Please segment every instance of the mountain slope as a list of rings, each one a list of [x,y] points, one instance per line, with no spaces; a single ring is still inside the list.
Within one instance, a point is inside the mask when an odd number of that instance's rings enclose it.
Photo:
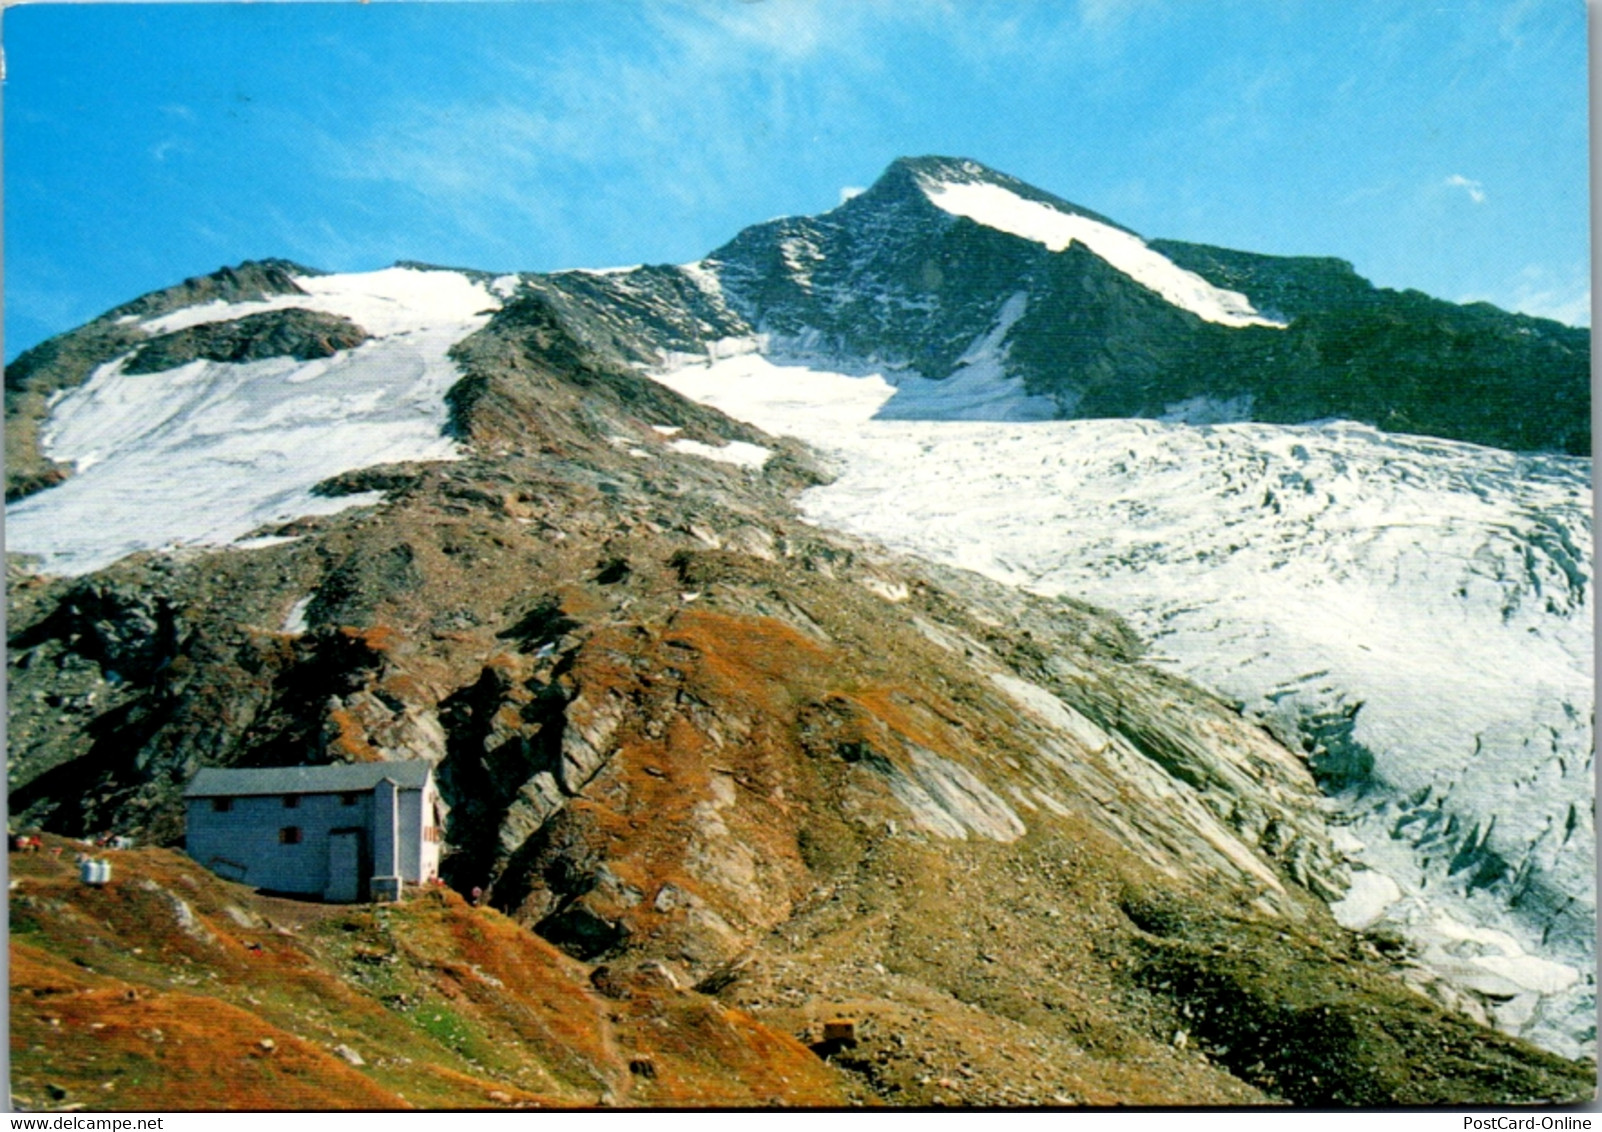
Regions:
[[[1595,1072],[1474,1024],[1468,1014],[1576,1050],[1586,983],[1556,978],[1591,941],[1571,865],[1591,830],[1577,810],[1558,843],[1538,828],[1546,809],[1464,833],[1474,754],[1444,740],[1420,772],[1448,796],[1435,832],[1486,883],[1444,970],[1434,942],[1352,914],[1378,875],[1413,882],[1378,853],[1362,812],[1415,788],[1367,726],[1401,718],[1364,684],[1371,668],[1306,665],[1328,641],[1283,614],[1315,575],[1467,622],[1494,608],[1529,639],[1522,676],[1570,665],[1589,601],[1580,462],[1515,457],[1351,427],[1199,429],[1136,422],[938,423],[904,417],[1055,412],[1062,401],[1012,370],[1033,317],[1078,293],[1076,313],[1161,370],[1176,334],[1289,335],[1279,310],[1095,216],[993,174],[927,161],[899,163],[876,188],[824,217],[759,226],[696,266],[500,277],[409,266],[357,277],[302,273],[222,295],[228,276],[152,298],[64,338],[18,371],[10,406],[77,475],[14,504],[10,598],[10,798],[15,819],[73,835],[112,828],[171,845],[182,835],[178,794],[195,767],[423,757],[435,762],[452,809],[446,877],[557,946],[596,992],[697,1045],[724,1006],[810,1043],[837,1013],[859,1019],[859,1045],[821,1047],[833,1068],[790,1091],[741,1075],[737,1096],[815,1103],[826,1094],[897,1103],[1484,1103],[1584,1096]],[[1008,232],[938,206],[929,184],[984,188],[952,205],[994,220],[992,188],[1062,216],[1089,239],[1054,251],[1032,208]],[[1558,951],[1488,934],[1516,898],[1539,904]],[[1363,541],[1365,517],[1402,508],[1428,533],[1415,542]],[[1231,607],[1204,585],[1283,573],[1268,602]],[[1237,665],[1197,671],[1237,698],[1225,701],[1173,671],[1227,647]],[[1125,621],[1079,602],[1079,592],[1121,602],[1159,651],[1148,660]],[[1431,564],[1443,531],[1474,565],[1461,579]],[[680,983],[689,1015],[633,988],[640,979]],[[64,948],[72,917],[46,902],[37,932]],[[767,1041],[748,1029],[718,1066]],[[1086,357],[1133,365],[1089,336]],[[1589,720],[1564,674],[1558,699]],[[918,352],[930,376],[893,367]]]
[[[490,900],[569,952],[596,988],[696,1042],[659,1000],[629,988],[651,962],[776,1030],[811,1040],[835,1012],[858,1018],[862,1042],[835,1055],[837,1087],[848,1095],[906,1103],[1237,1103],[1277,1096],[1305,1103],[1572,1096],[1589,1073],[1447,1015],[1396,981],[1397,945],[1344,934],[1306,889],[1333,894],[1340,880],[1311,780],[1300,761],[1204,692],[1140,666],[1119,623],[1097,613],[905,563],[806,527],[782,505],[806,471],[798,453],[755,472],[672,447],[686,437],[716,451],[729,433],[782,446],[578,350],[542,302],[513,302],[456,352],[466,373],[454,405],[471,452],[457,462],[396,468],[345,485],[389,484],[389,503],[298,524],[299,541],[250,550],[136,558],[84,581],[40,581],[16,590],[14,625],[26,639],[12,672],[21,701],[77,672],[88,688],[62,713],[21,709],[13,728],[14,807],[60,828],[170,831],[185,765],[432,754],[453,804],[451,881],[486,886]],[[83,731],[104,736],[85,756],[29,777]],[[342,1038],[358,1016],[342,1007],[327,1022]],[[153,636],[137,631],[147,615],[172,627]],[[1441,1042],[1464,1058],[1437,1069]],[[420,930],[389,924],[398,945]],[[46,906],[37,932],[59,932]]]
[[[92,370],[148,338],[137,322],[204,301],[253,299],[302,293],[291,273],[316,274],[286,261],[269,260],[222,269],[210,276],[196,278],[113,309],[83,327],[57,336],[27,351],[5,367],[6,412],[5,436],[6,498],[8,502],[61,481],[71,470],[48,458],[41,449],[37,426],[48,412],[54,398],[86,381]]]
[[[112,853],[113,881],[102,889],[79,884],[68,862],[50,854],[73,847],[52,838],[40,857],[13,858],[11,942],[12,1097],[24,1111],[74,1104],[99,1110],[534,1108],[610,1105],[765,1105],[781,1100],[836,1106],[847,1099],[835,1076],[805,1046],[709,999],[644,976],[631,981],[626,1001],[598,994],[586,968],[492,910],[473,908],[447,889],[384,908],[330,907],[265,897],[214,876],[179,854],[157,849]]]
[[[1358,923],[1389,914],[1507,1025],[1571,1051],[1595,1044],[1589,463],[1381,439],[1359,430],[1207,433],[1098,424],[1062,437],[1077,453],[1064,458],[1049,430],[890,429],[875,422],[1149,416],[1175,422],[1362,420],[1389,431],[1584,454],[1589,450],[1588,332],[1498,311],[1372,288],[1341,261],[1271,257],[1137,237],[1106,219],[971,162],[928,158],[897,161],[872,189],[824,215],[759,224],[684,273],[742,318],[741,333],[692,351],[663,341],[658,368],[675,387],[763,426],[832,450],[844,471],[840,484],[809,495],[809,515],[1042,592],[1093,595],[1131,617],[1177,670],[1234,696],[1291,742],[1308,746],[1326,788],[1342,796],[1355,832],[1346,849],[1369,860],[1345,914]],[[674,300],[640,270],[584,278],[597,303],[623,291],[661,311]],[[1473,964],[1459,963],[1464,922],[1492,929]],[[1042,538],[1044,522],[1075,532],[1069,540]],[[650,357],[649,334],[627,354]]]

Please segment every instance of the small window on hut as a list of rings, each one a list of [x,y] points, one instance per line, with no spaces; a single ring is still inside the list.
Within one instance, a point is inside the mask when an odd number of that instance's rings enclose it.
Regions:
[[[211,807],[214,812],[231,812],[233,799],[230,797],[213,797],[211,800]]]
[[[301,827],[291,826],[280,828],[279,835],[279,840],[281,844],[299,844],[301,841]]]
[[[292,794],[283,796],[282,801],[283,807],[287,809],[297,808],[300,800],[300,796]]]
[[[341,793],[340,800],[341,805],[349,807],[357,805],[359,800],[359,794],[354,792]]]

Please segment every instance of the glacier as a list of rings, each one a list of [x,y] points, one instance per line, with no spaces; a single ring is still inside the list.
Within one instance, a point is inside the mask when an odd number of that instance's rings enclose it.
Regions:
[[[771,432],[804,439],[832,460],[837,479],[801,497],[808,519],[1042,594],[1077,596],[1120,612],[1150,645],[1149,660],[1226,694],[1283,740],[1303,748],[1326,789],[1355,882],[1334,911],[1350,928],[1399,930],[1417,949],[1421,984],[1461,1009],[1568,1056],[1595,1050],[1592,602],[1590,461],[1574,457],[1523,455],[1452,441],[1386,433],[1348,421],[1291,426],[1139,420],[1009,421],[886,419],[910,380],[904,373],[848,374],[762,353],[757,339],[723,344],[699,362],[681,356],[654,376],[677,391]],[[929,397],[922,405],[934,415],[958,403]]]
[[[333,475],[381,463],[455,458],[457,445],[444,434],[448,414],[444,395],[461,375],[446,355],[450,347],[486,324],[501,300],[479,282],[460,272],[399,267],[368,273],[295,277],[303,292],[244,302],[199,304],[141,323],[152,335],[293,307],[346,316],[373,335],[368,342],[328,358],[302,362],[283,356],[241,364],[197,360],[160,373],[126,374],[127,355],[111,360],[56,403],[40,436],[44,454],[74,466],[75,474],[60,485],[7,506],[7,551],[33,555],[49,573],[75,575],[93,572],[135,551],[190,545],[228,545],[264,525],[377,501],[369,492],[326,499],[312,494],[310,488]]]

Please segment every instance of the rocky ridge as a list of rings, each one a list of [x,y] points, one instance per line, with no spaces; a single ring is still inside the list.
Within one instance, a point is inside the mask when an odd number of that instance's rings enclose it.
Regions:
[[[154,373],[175,368],[198,359],[230,363],[242,363],[266,358],[287,357],[300,361],[329,357],[367,342],[370,335],[346,318],[298,308],[289,308],[222,322],[205,323],[164,334],[139,346],[123,369],[128,373]]]
[[[935,202],[941,187],[979,185],[1061,217],[1081,218],[1136,245],[1141,239],[1104,217],[972,161],[928,157],[897,160],[869,190],[820,215],[777,219],[747,229],[696,264],[603,273],[562,272],[541,283],[586,306],[586,322],[604,323],[629,311],[629,353],[705,350],[717,338],[761,335],[766,355],[804,359],[825,369],[866,370],[948,383],[974,365],[970,346],[996,327],[997,377],[1014,388],[1006,401],[936,406],[892,400],[881,415],[906,419],[980,419],[1146,417],[1209,423],[1230,419],[1290,424],[1337,418],[1361,421],[1388,431],[1452,438],[1501,448],[1590,454],[1589,332],[1479,304],[1455,305],[1414,292],[1375,288],[1341,259],[1260,255],[1164,239],[1144,245],[1199,284],[1233,294],[1264,314],[1257,324],[1222,325],[1184,309],[1077,240],[1056,251],[1045,243],[945,210]]]

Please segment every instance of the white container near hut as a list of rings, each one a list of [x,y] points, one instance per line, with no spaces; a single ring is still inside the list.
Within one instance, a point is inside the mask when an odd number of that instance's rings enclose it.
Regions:
[[[111,864],[108,860],[88,858],[80,861],[80,878],[83,883],[95,886],[103,886],[111,880]]]

